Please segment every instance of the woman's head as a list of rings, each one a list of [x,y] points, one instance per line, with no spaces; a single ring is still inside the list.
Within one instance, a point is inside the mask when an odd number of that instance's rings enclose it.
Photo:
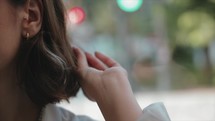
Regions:
[[[2,15],[0,18],[0,56],[4,58],[0,58],[0,71],[6,68],[14,62],[16,64],[17,76],[21,88],[24,89],[33,102],[40,106],[43,106],[49,103],[59,102],[62,99],[66,99],[71,96],[73,96],[78,92],[79,86],[77,79],[75,56],[71,50],[70,44],[66,36],[66,29],[64,12],[64,8],[61,0],[0,0],[0,15]]]

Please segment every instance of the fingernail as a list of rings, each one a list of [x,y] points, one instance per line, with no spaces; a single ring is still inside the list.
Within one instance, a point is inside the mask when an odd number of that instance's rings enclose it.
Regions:
[[[101,52],[95,51],[95,54],[99,54]]]
[[[104,55],[104,54],[98,51],[95,51],[95,55]]]
[[[78,55],[78,48],[76,47],[72,47],[73,51],[74,51],[75,55]]]
[[[89,56],[90,54],[90,53],[85,51],[85,53],[84,51],[85,55]]]

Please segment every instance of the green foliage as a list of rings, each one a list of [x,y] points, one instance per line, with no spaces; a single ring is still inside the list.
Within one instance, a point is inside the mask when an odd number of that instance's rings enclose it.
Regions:
[[[179,46],[180,47],[176,47],[173,53],[173,61],[177,63],[186,67],[192,68],[191,67],[193,60],[192,56],[193,52],[193,49],[189,47],[185,47]]]
[[[163,7],[166,9],[167,17],[167,26],[169,39],[172,46],[171,45],[173,52],[173,59],[178,63],[188,68],[194,69],[196,73],[195,76],[200,80],[208,85],[212,84],[213,80],[214,80],[213,75],[212,64],[209,55],[208,51],[204,51],[205,58],[204,58],[206,61],[203,68],[202,66],[201,69],[196,69],[191,67],[195,67],[192,59],[192,49],[195,48],[200,48],[203,50],[205,50],[211,42],[215,40],[215,0],[171,0]],[[204,84],[199,81],[198,82],[200,84]]]
[[[203,47],[208,45],[215,37],[215,13],[214,15],[215,8],[215,4],[214,0],[174,0],[168,4],[165,8],[168,15],[167,17],[168,19],[168,30],[170,39],[172,43],[178,45],[182,45],[194,47]]]
[[[215,22],[213,18],[208,14],[204,12],[198,11],[189,11],[184,13],[180,16],[179,17],[177,22],[178,28],[178,30],[176,34],[176,42],[179,44],[185,45],[189,45],[192,47],[198,47],[207,46],[209,42],[211,42],[215,37]]]

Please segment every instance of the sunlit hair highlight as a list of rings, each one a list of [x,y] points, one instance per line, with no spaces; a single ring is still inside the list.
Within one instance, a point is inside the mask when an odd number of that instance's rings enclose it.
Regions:
[[[78,78],[76,60],[74,53],[72,52],[71,45],[67,38],[66,31],[65,14],[65,10],[63,4],[61,0],[41,0],[43,5],[42,18],[42,26],[40,32],[35,36],[26,41],[24,37],[21,43],[20,48],[17,59],[17,73],[20,85],[26,92],[32,101],[36,104],[40,106],[44,106],[50,103],[55,103],[60,101],[63,99],[67,99],[72,96],[75,96],[80,87],[78,82]],[[21,6],[25,4],[27,0],[11,0],[12,4],[16,6]]]

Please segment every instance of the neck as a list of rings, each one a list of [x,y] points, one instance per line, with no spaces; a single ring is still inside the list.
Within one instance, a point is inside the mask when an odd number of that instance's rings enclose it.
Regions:
[[[36,119],[39,113],[39,108],[31,102],[31,101],[26,94],[24,90],[23,90],[19,87],[18,82],[15,75],[14,71],[10,71],[15,69],[7,69],[9,70],[0,71],[0,113],[0,121],[36,121]]]

